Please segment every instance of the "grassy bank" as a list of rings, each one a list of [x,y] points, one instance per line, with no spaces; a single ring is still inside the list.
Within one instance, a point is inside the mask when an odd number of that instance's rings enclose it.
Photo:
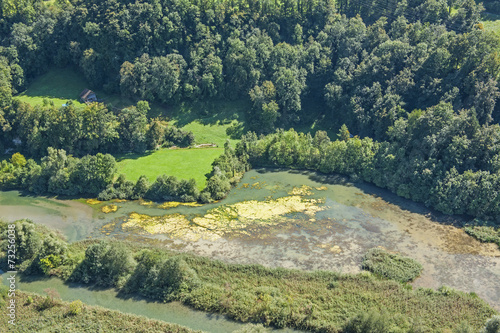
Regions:
[[[103,308],[98,306],[91,306],[74,302],[64,302],[57,299],[53,299],[48,303],[49,307],[45,309],[46,297],[35,294],[17,291],[15,299],[16,301],[16,326],[7,328],[7,324],[2,325],[1,332],[24,332],[28,333],[35,332],[116,332],[120,331],[127,332],[142,332],[146,333],[155,332],[184,333],[200,332],[174,324],[166,323],[161,321],[149,319],[145,317],[122,313],[122,312]]]
[[[500,228],[491,226],[468,226],[464,228],[466,233],[474,237],[482,242],[489,243],[496,243],[500,248]]]
[[[200,144],[207,143],[215,143],[221,148],[228,138],[233,146],[237,142],[238,135],[247,131],[244,126],[245,122],[245,114],[251,107],[246,101],[228,101],[216,100],[214,101],[192,102],[182,102],[169,108],[163,115],[167,115],[169,120],[178,127],[188,131],[192,131],[195,136],[196,142]]]

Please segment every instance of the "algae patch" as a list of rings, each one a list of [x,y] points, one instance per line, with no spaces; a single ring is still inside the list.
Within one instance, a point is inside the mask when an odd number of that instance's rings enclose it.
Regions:
[[[167,234],[172,237],[187,240],[195,241],[201,238],[210,240],[214,240],[220,237],[217,233],[206,230],[204,228],[194,225],[182,214],[170,214],[162,216],[151,216],[143,214],[131,213],[127,222],[121,225],[123,230],[134,231],[145,234]]]
[[[87,199],[86,202],[87,204],[94,205],[102,203],[103,202],[96,199]]]
[[[328,244],[323,243],[318,245],[317,246],[317,247],[328,250],[334,254],[338,254],[342,252],[342,251],[341,247],[337,245],[331,246]]]
[[[293,195],[304,196],[313,194],[312,189],[311,187],[306,185],[301,185],[303,186],[299,187],[294,186],[293,189],[287,194]]]
[[[202,206],[203,205],[196,202],[184,202],[168,201],[158,205],[158,208],[165,209],[175,208],[179,206],[198,207]]]
[[[118,206],[113,204],[109,204],[111,205],[106,205],[101,207],[101,210],[102,212],[108,214],[106,213],[116,212],[118,210]]]
[[[147,234],[166,234],[174,238],[194,241],[201,238],[215,240],[223,236],[231,234],[249,235],[248,227],[276,225],[291,220],[288,214],[298,213],[305,214],[312,219],[318,211],[326,209],[317,205],[325,202],[319,199],[305,199],[297,195],[262,201],[252,200],[222,206],[209,210],[205,215],[196,217],[190,220],[183,214],[169,214],[162,216],[151,216],[135,213],[131,213],[128,220],[122,225],[122,229]]]

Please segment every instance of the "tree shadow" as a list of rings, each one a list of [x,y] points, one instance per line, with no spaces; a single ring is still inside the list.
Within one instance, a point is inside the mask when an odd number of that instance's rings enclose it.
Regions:
[[[124,160],[134,159],[134,160],[151,155],[156,152],[158,152],[155,150],[149,150],[143,153],[136,153],[132,152],[126,153],[117,154],[113,155],[116,161],[116,162],[120,162]]]
[[[229,124],[235,120],[244,123],[245,113],[251,106],[245,101],[206,100],[208,101],[202,101],[182,102],[174,107],[173,107],[171,112],[167,116],[176,121],[176,127],[182,127],[192,122],[196,121],[203,125],[225,125]]]
[[[293,174],[305,175],[312,181],[324,184],[333,185],[339,185],[351,187],[355,187],[367,194],[380,198],[390,204],[397,206],[403,210],[422,215],[435,222],[446,225],[450,225],[458,227],[462,227],[471,221],[472,217],[464,215],[450,215],[442,213],[434,209],[427,207],[422,203],[417,202],[401,197],[387,189],[380,188],[375,185],[361,181],[353,181],[347,176],[336,174],[323,174],[319,172],[304,170],[281,168],[266,167],[255,169],[258,174],[270,173],[287,172]]]
[[[403,210],[422,215],[434,222],[446,225],[451,225],[457,227],[462,227],[472,219],[472,217],[464,215],[448,215],[426,206],[422,203],[417,202],[401,197],[387,189],[380,188],[375,185],[364,182],[357,182],[355,183],[351,184],[365,193],[380,198],[390,204],[397,206]]]

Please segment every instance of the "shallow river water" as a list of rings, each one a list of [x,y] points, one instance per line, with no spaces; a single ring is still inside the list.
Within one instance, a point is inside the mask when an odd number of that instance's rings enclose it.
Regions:
[[[415,287],[425,287],[436,288],[445,285],[467,292],[475,292],[495,308],[500,311],[500,251],[496,245],[480,243],[454,226],[457,219],[430,211],[421,205],[403,199],[373,186],[348,184],[341,177],[325,176],[310,172],[267,170],[254,170],[247,172],[239,184],[223,201],[199,207],[180,206],[166,209],[129,202],[115,203],[119,207],[116,212],[104,214],[99,209],[80,202],[21,196],[18,192],[0,192],[0,217],[9,220],[27,218],[60,230],[72,241],[88,238],[113,237],[145,242],[153,242],[175,250],[190,252],[233,263],[256,263],[272,267],[282,267],[309,270],[320,269],[354,273],[359,272],[362,258],[367,250],[374,247],[381,247],[416,259],[425,267],[421,275],[414,283]],[[229,222],[231,226],[237,226],[234,230],[226,226],[201,228],[197,218],[207,217],[207,211],[220,206],[229,212],[240,203],[256,200],[253,204],[254,213],[257,217],[263,214],[259,209],[263,203],[286,197],[291,198],[298,195],[303,200],[315,203],[316,211],[286,212],[274,218],[252,220],[249,212],[245,219],[238,215]],[[190,221],[188,226],[184,225],[173,231],[158,234],[125,227],[133,212],[153,216],[181,216]]]

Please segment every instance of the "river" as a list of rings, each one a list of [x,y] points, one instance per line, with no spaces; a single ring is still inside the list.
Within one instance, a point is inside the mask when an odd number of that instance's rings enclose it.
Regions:
[[[272,267],[296,268],[306,270],[324,269],[352,273],[359,272],[363,255],[369,248],[380,247],[417,259],[424,267],[422,275],[413,282],[413,286],[436,288],[445,285],[467,292],[475,292],[496,309],[500,310],[500,252],[495,244],[482,244],[454,226],[460,221],[458,217],[448,216],[429,210],[422,205],[400,198],[389,192],[367,184],[350,184],[341,177],[323,175],[311,172],[270,170],[252,170],[247,172],[236,188],[221,202],[195,207],[180,206],[168,209],[142,205],[138,201],[115,203],[119,207],[116,212],[104,214],[95,206],[75,201],[23,196],[17,191],[0,192],[0,217],[9,220],[27,218],[59,230],[71,241],[88,238],[113,237],[142,242],[152,242],[171,249],[193,253],[233,263],[256,263]],[[279,198],[292,197],[297,194],[305,200],[317,200],[319,209],[313,212],[285,213],[277,218],[248,223],[252,217],[235,217],[243,222],[235,230],[211,228],[211,237],[196,235],[199,224],[191,222],[188,227],[184,226],[168,233],[151,234],[124,227],[132,212],[154,216],[183,216],[190,220],[206,217],[210,210],[220,206],[229,211],[243,202],[254,200],[261,202],[273,202]],[[262,214],[256,209],[255,214]]]

